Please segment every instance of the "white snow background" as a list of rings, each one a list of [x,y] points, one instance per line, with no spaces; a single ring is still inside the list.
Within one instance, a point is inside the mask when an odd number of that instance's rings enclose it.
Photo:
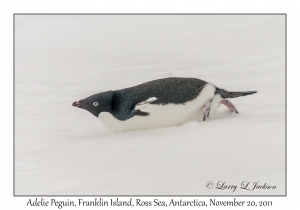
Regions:
[[[285,195],[285,15],[122,15],[15,15],[15,195]],[[86,111],[70,106],[73,102],[99,92],[120,89],[140,84],[151,80],[173,76],[199,78],[231,91],[245,91],[258,90],[257,94],[231,100],[241,114],[230,114],[224,106],[219,108],[217,117],[204,122],[191,121],[179,126],[119,133],[113,133],[103,126],[99,120]],[[244,181],[265,183],[276,186],[275,190],[258,190],[250,191],[238,189],[234,192],[230,190],[206,189],[207,181],[226,181],[226,185],[239,185]]]

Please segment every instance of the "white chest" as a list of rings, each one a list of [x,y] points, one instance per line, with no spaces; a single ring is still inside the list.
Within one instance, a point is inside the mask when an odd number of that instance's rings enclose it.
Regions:
[[[211,115],[220,104],[221,98],[216,96],[214,98],[215,87],[211,84],[207,84],[204,88],[199,96],[195,99],[184,104],[154,105],[150,104],[142,108],[141,111],[149,113],[149,116],[135,116],[125,121],[120,121],[113,117],[110,113],[106,112],[102,112],[98,117],[100,120],[106,127],[115,132],[120,132],[134,130],[147,129],[161,127],[182,125],[185,122],[193,120],[197,120],[201,121],[203,117],[202,108],[206,101],[210,98],[214,97],[213,102],[211,110]]]

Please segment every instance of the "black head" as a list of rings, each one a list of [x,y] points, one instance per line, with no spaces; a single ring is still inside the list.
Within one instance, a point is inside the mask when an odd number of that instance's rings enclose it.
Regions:
[[[108,92],[104,92],[93,95],[81,100],[77,101],[72,104],[72,106],[84,109],[88,111],[94,115],[94,116],[98,117],[98,115],[102,112],[110,112],[111,110],[111,106],[113,95],[113,91],[106,91]]]

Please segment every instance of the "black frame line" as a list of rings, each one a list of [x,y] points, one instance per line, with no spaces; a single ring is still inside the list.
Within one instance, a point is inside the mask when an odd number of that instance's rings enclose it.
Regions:
[[[13,16],[13,196],[16,197],[286,197],[287,195],[287,13],[14,13]],[[15,16],[18,15],[284,15],[285,17],[285,195],[16,195],[15,192]]]

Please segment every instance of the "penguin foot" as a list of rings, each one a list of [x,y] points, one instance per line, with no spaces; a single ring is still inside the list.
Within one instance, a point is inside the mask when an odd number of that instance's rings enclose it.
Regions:
[[[208,99],[202,108],[203,112],[203,121],[204,121],[208,118],[209,118],[210,111],[211,107],[212,99],[211,97],[210,99]]]
[[[239,113],[235,106],[228,100],[223,99],[221,102],[222,104],[226,106],[229,110],[230,112],[234,112]]]

